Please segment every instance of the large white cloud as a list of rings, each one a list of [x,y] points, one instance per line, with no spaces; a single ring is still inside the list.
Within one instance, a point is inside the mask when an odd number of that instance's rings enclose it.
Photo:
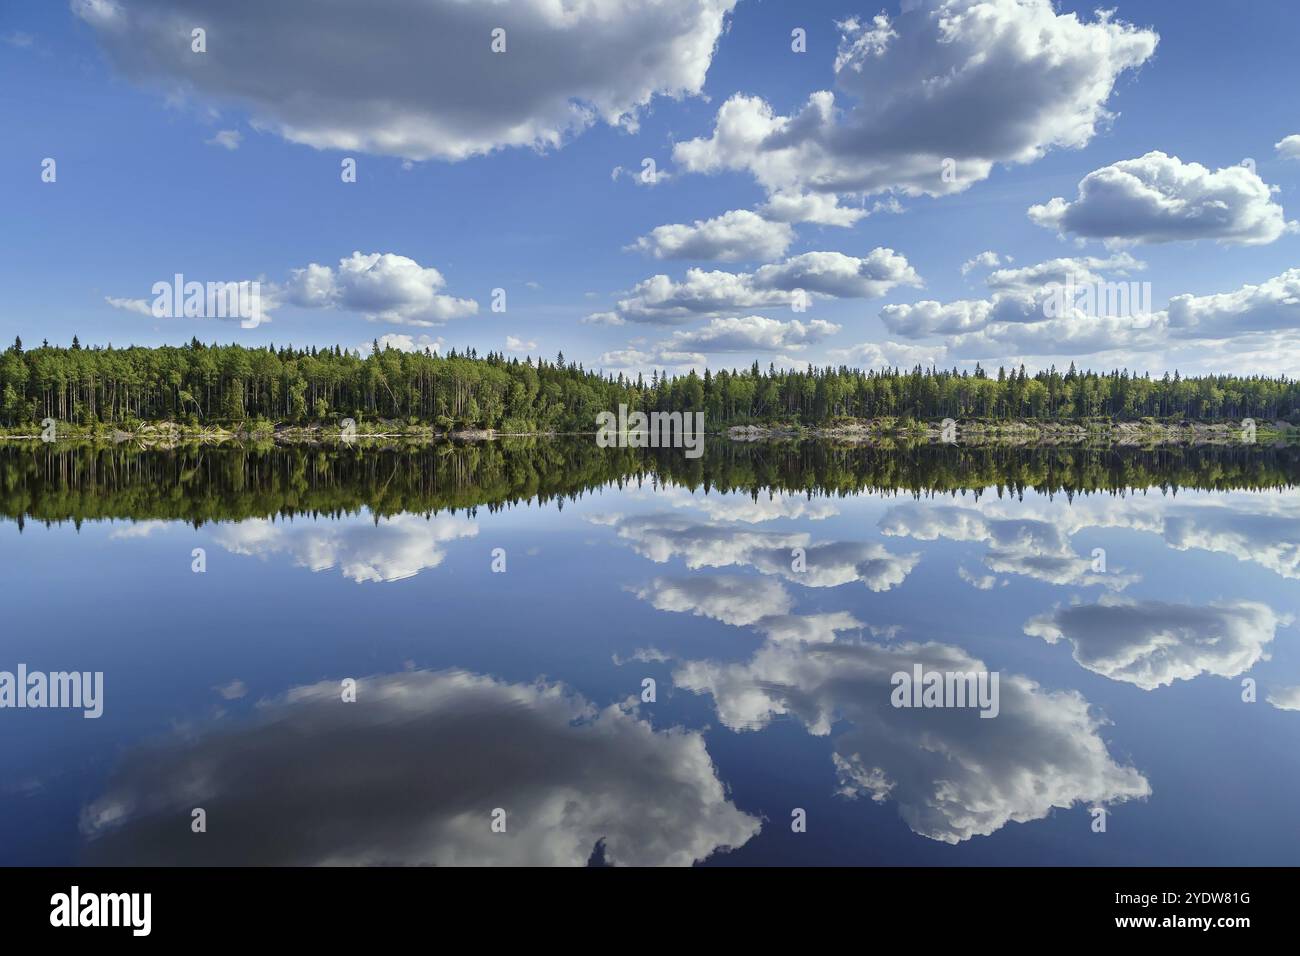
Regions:
[[[680,97],[699,93],[733,0],[585,0],[579,3],[519,0],[507,4],[433,0],[373,0],[363,5],[295,0],[248,4],[212,3],[201,0],[73,0],[73,10],[92,26],[114,65],[134,80],[193,91],[219,104],[234,103],[251,110],[253,122],[297,143],[416,159],[460,159],[507,146],[553,147],[596,121],[635,128],[637,112],[657,95]],[[191,29],[205,28],[207,53],[191,53]],[[505,53],[492,52],[492,30],[505,29]]]
[[[658,730],[623,706],[598,708],[556,684],[511,684],[464,671],[416,672],[361,678],[354,703],[340,704],[340,684],[327,680],[261,703],[252,718],[200,728],[202,732],[131,752],[81,819],[90,861],[120,865],[584,865],[602,844],[606,863],[634,865],[690,865],[719,851],[743,845],[760,830],[760,822],[730,802],[699,732]],[[214,827],[213,839],[175,839],[178,825],[186,834],[192,806],[204,806]],[[506,810],[506,832],[492,832],[493,809]]]
[[[1049,0],[922,0],[906,4],[895,19],[882,14],[869,21],[852,18],[840,24],[841,40],[834,65],[836,92],[818,90],[796,114],[782,117],[758,96],[734,95],[719,108],[712,135],[677,144],[673,160],[684,170],[707,173],[730,169],[749,171],[769,192],[873,193],[887,190],[938,195],[959,191],[988,176],[995,162],[1028,163],[1054,147],[1083,147],[1111,116],[1106,107],[1119,75],[1144,63],[1156,49],[1156,33],[1123,24],[1104,12],[1089,22],[1072,13],[1058,14]],[[956,160],[952,176],[944,176],[944,159]]]
[[[1069,202],[1059,196],[1027,210],[1031,221],[1062,233],[1114,243],[1159,243],[1210,238],[1228,244],[1258,245],[1272,242],[1297,225],[1286,221],[1282,207],[1273,200],[1274,188],[1268,187],[1253,169],[1239,165],[1213,171],[1198,163],[1181,161],[1158,150],[1090,172],[1079,184],[1077,198]]]
[[[1207,673],[1224,677],[1235,677],[1266,657],[1266,646],[1273,640],[1277,628],[1291,621],[1260,602],[1238,601],[1199,606],[1149,600],[1137,601],[1106,597],[1097,603],[1062,607],[1026,622],[1024,632],[1053,644],[1066,639],[1073,647],[1073,658],[1085,668],[1109,678],[1150,690]]]
[[[693,225],[677,224],[661,225],[636,241],[632,247],[660,259],[683,259],[729,261],[768,261],[782,256],[794,238],[794,230],[788,223],[768,220],[751,211],[733,210],[708,220],[696,220]]]
[[[678,282],[665,275],[655,275],[635,285],[612,313],[591,315],[590,321],[620,324],[625,321],[664,324],[682,324],[699,318],[720,316],[757,308],[792,307],[801,302],[799,291],[811,298],[877,298],[902,285],[920,286],[922,281],[905,256],[880,246],[861,258],[837,252],[809,252],[761,267],[751,273],[736,273],[718,270],[688,269],[684,279]]]

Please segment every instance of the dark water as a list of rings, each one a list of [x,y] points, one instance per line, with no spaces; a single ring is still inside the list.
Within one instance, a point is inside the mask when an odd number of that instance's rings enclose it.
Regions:
[[[0,576],[7,601],[0,670],[103,672],[103,716],[90,720],[74,709],[0,709],[0,863],[402,863],[1296,864],[1300,857],[1295,795],[1300,784],[1300,600],[1300,449],[1280,447],[1110,450],[711,444],[701,458],[559,440],[408,448],[101,450],[30,446],[0,448]],[[1001,692],[996,718],[969,707],[893,707],[892,674],[924,671],[997,673]],[[206,833],[191,832],[194,809],[206,811]]]

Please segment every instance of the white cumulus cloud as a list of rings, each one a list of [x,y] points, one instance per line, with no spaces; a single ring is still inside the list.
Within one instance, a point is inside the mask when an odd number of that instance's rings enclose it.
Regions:
[[[780,115],[762,98],[737,93],[720,106],[711,135],[677,144],[673,154],[676,165],[693,173],[746,170],[770,193],[866,194],[892,190],[908,194],[941,195],[959,191],[987,177],[995,163],[1024,163],[1039,159],[1048,149],[1083,147],[1112,116],[1106,106],[1120,75],[1141,65],[1153,54],[1158,40],[1154,32],[1129,26],[1102,11],[1089,21],[1073,13],[1057,13],[1050,0],[922,0],[905,4],[897,17],[851,18],[840,23],[841,38],[834,66],[836,91],[816,91],[794,115]],[[945,160],[953,160],[952,175],[945,176]]]
[[[457,160],[505,147],[555,147],[597,121],[635,129],[638,111],[658,95],[678,98],[700,93],[716,45],[735,0],[592,0],[564,5],[547,0],[516,0],[508,4],[431,0],[372,0],[361,8],[346,4],[293,0],[255,4],[210,3],[205,0],[74,0],[73,10],[92,27],[113,64],[130,79],[171,90],[185,88],[214,101],[242,103],[257,126],[312,147],[375,153],[415,160]],[[206,29],[206,54],[192,54],[188,37],[196,23]],[[504,29],[505,52],[493,52],[493,30]]]
[[[587,318],[591,323],[620,324],[626,321],[662,324],[681,324],[697,318],[719,316],[752,309],[795,305],[803,295],[812,298],[879,298],[900,285],[921,286],[921,279],[904,255],[880,246],[861,258],[837,252],[808,252],[744,273],[689,268],[680,282],[662,274],[645,279],[632,288],[611,313],[598,313]]]
[[[336,268],[315,263],[294,271],[284,292],[289,303],[306,308],[333,308],[361,313],[367,320],[422,327],[439,326],[448,320],[477,314],[477,301],[441,294],[447,281],[437,269],[421,265],[409,257],[390,253],[356,253],[340,260]]]
[[[754,315],[741,318],[720,318],[711,320],[706,326],[698,330],[674,333],[674,337],[663,345],[670,351],[697,351],[706,353],[729,352],[801,350],[838,332],[841,326],[822,320],[811,320],[806,323],[796,319],[784,321]]]
[[[1275,144],[1275,149],[1281,158],[1288,159],[1300,159],[1300,134],[1293,134],[1285,137]]]
[[[655,228],[646,236],[641,237],[630,247],[646,253],[657,259],[682,259],[732,261],[767,261],[782,256],[794,238],[793,228],[788,223],[769,221],[755,213],[745,210],[734,210],[709,220],[696,220],[693,225],[677,224],[662,225]]]
[[[1057,197],[1027,210],[1031,221],[1067,234],[1114,243],[1158,243],[1209,238],[1227,244],[1256,245],[1272,242],[1297,225],[1286,222],[1282,207],[1273,199],[1275,189],[1265,184],[1255,171],[1245,166],[1230,166],[1214,171],[1197,163],[1184,161],[1156,150],[1135,159],[1124,160],[1091,172],[1079,183],[1077,197],[1072,201]]]

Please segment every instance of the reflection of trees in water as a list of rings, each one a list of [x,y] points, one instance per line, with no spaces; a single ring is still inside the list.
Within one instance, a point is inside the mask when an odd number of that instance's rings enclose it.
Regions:
[[[61,521],[112,518],[181,520],[192,523],[259,517],[355,513],[363,507],[378,515],[498,507],[535,500],[559,505],[605,484],[660,482],[708,491],[761,493],[767,491],[836,496],[866,492],[922,495],[960,491],[1018,495],[1026,491],[1055,494],[1122,493],[1135,488],[1221,490],[1291,487],[1300,477],[1300,448],[1293,446],[1032,447],[927,445],[838,445],[823,441],[756,443],[710,442],[704,457],[689,460],[677,449],[598,448],[590,437],[384,447],[231,447],[187,446],[165,450],[127,446],[9,446],[0,448],[0,514],[19,520]]]

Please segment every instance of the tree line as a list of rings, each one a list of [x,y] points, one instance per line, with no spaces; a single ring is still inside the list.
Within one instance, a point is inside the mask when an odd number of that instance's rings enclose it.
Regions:
[[[1284,377],[1219,375],[1154,377],[1122,370],[1103,372],[1049,369],[1029,376],[1023,367],[967,370],[928,368],[866,370],[847,366],[763,370],[756,361],[748,369],[645,375],[606,374],[563,359],[519,358],[500,353],[405,351],[373,344],[368,355],[341,348],[252,347],[191,342],[184,346],[82,348],[75,336],[71,345],[25,349],[19,338],[0,355],[0,422],[11,428],[50,419],[88,426],[170,421],[195,425],[237,423],[254,419],[287,424],[326,423],[344,418],[398,420],[442,429],[489,428],[515,433],[593,430],[596,414],[622,405],[645,411],[704,411],[709,428],[751,423],[824,424],[839,419],[1077,420],[1146,418],[1209,421],[1246,418],[1300,422],[1300,382]]]

